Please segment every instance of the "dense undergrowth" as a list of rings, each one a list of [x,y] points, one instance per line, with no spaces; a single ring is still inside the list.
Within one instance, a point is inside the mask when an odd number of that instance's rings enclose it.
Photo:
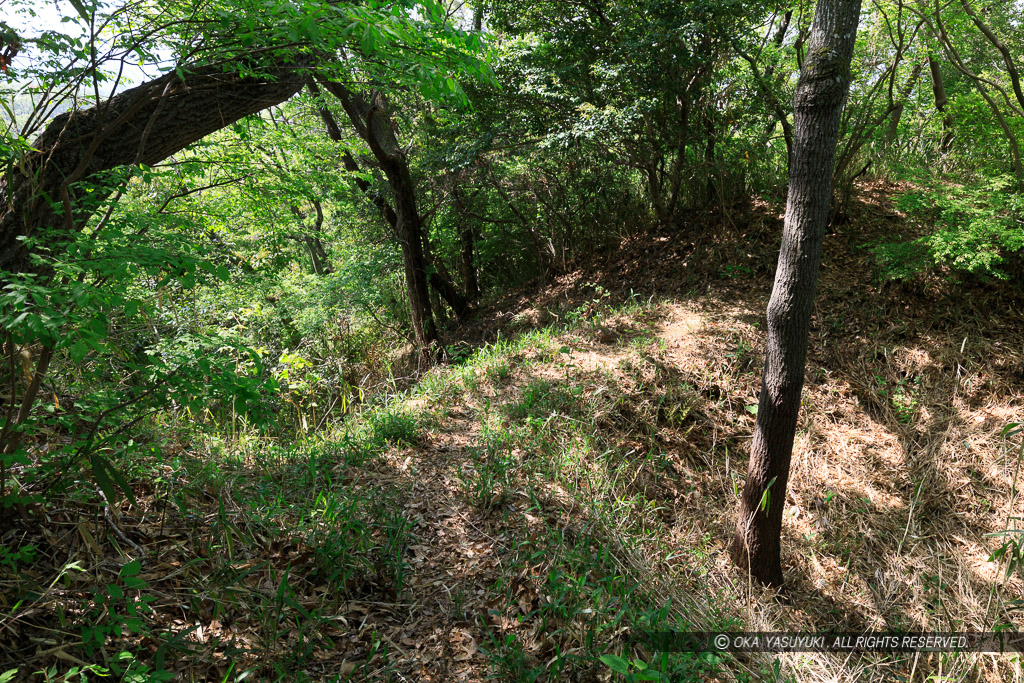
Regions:
[[[666,584],[647,582],[652,567],[631,565],[641,544],[662,560],[670,551],[650,526],[660,527],[658,502],[637,485],[637,477],[656,478],[667,468],[648,445],[639,451],[591,429],[603,421],[625,430],[652,420],[682,421],[674,396],[662,393],[644,398],[647,415],[636,415],[607,372],[575,377],[572,348],[559,341],[560,325],[483,348],[455,367],[433,371],[411,391],[366,408],[342,427],[283,444],[247,433],[235,437],[190,435],[193,441],[175,457],[119,462],[139,491],[139,504],[107,515],[85,501],[66,501],[67,509],[48,512],[49,528],[40,542],[19,544],[5,554],[6,580],[19,598],[3,624],[17,644],[11,654],[31,657],[33,633],[46,632],[51,619],[60,622],[59,658],[122,674],[126,680],[161,679],[163,670],[201,681],[213,674],[235,680],[244,674],[291,680],[339,669],[338,680],[386,679],[406,637],[393,642],[395,626],[372,612],[374,603],[408,604],[433,551],[423,514],[438,515],[435,505],[419,501],[423,481],[446,469],[442,489],[429,492],[501,533],[488,539],[485,584],[448,586],[444,613],[432,615],[439,627],[476,629],[473,648],[498,678],[520,680],[591,674],[603,668],[597,657],[621,650],[628,630],[694,627],[688,604],[665,599]],[[675,655],[651,664],[673,676],[701,677],[726,665],[721,655]],[[454,419],[469,440],[442,455],[428,445]],[[723,609],[698,625],[716,631],[736,621]],[[651,341],[652,330],[644,329],[633,344]],[[558,369],[551,379],[527,378]],[[33,584],[36,572],[52,586]],[[595,397],[592,381],[607,385]]]
[[[1019,482],[1024,414],[1024,184],[1021,2],[602,0],[160,0],[0,0],[0,681],[375,681],[1024,680],[1018,655],[667,652],[646,635],[690,630],[1017,631],[1024,626],[1024,550]],[[746,514],[760,495],[784,553],[735,567],[728,550],[743,489]],[[770,481],[757,458],[747,477],[751,439],[781,443],[775,462],[789,461],[792,422],[777,430],[776,409],[797,418],[792,465]],[[811,341],[802,387],[764,367],[764,357],[802,357],[806,314]],[[809,314],[765,313],[777,268]],[[853,60],[836,72],[836,93],[819,66],[850,48]],[[810,255],[788,276],[798,245]],[[851,30],[821,30],[840,16]]]
[[[831,240],[786,521],[788,588],[783,601],[749,583],[727,560],[725,550],[756,403],[763,307],[771,248],[772,215],[748,216],[766,238],[755,244],[651,234],[544,288],[500,301],[466,332],[492,341],[451,347],[450,360],[409,385],[368,393],[324,428],[267,433],[241,421],[189,420],[189,411],[163,412],[146,423],[148,446],[109,458],[133,494],[107,504],[92,486],[74,487],[9,519],[1,564],[3,666],[15,679],[70,680],[110,672],[120,680],[638,680],[878,680],[939,674],[967,680],[1006,680],[1015,665],[1011,656],[929,654],[923,657],[658,653],[637,641],[637,634],[672,630],[845,629],[980,630],[1018,623],[1014,606],[1024,593],[1012,570],[1020,552],[1012,528],[1016,453],[1000,434],[1024,404],[1013,376],[1019,357],[1011,319],[961,304],[945,312],[906,304],[917,296],[953,301],[964,293],[1016,302],[1013,285],[921,281],[863,286],[876,264],[866,248],[888,230],[886,196],[869,189],[859,211],[862,228]],[[700,264],[675,281],[666,277],[688,259]]]

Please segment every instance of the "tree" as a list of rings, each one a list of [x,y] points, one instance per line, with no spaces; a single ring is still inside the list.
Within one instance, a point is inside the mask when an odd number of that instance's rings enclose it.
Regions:
[[[90,109],[65,113],[53,119],[32,145],[34,150],[24,158],[17,173],[5,174],[0,183],[0,270],[18,272],[27,268],[30,238],[39,238],[41,230],[48,230],[49,250],[61,246],[89,218],[101,198],[115,189],[109,185],[97,191],[102,174],[120,166],[153,165],[209,134],[240,119],[288,99],[302,87],[303,82],[292,59],[282,63],[259,77],[242,77],[236,65],[183,68],[126,91]],[[76,196],[76,186],[86,191]]]
[[[422,222],[416,203],[415,188],[405,153],[398,144],[387,101],[382,93],[376,91],[368,98],[350,90],[341,83],[324,81],[323,86],[339,99],[359,136],[365,141],[387,178],[394,194],[395,212],[395,232],[401,246],[410,306],[411,320],[417,345],[424,353],[437,341],[437,333],[429,296],[427,268],[423,247]]]
[[[794,137],[784,231],[773,289],[767,311],[767,352],[751,453],[732,550],[732,559],[761,583],[777,586],[783,582],[780,555],[781,522],[805,371],[810,321],[831,200],[831,179],[843,108],[849,88],[851,62],[860,12],[861,0],[819,0],[799,81],[794,98]]]
[[[9,64],[15,55],[17,38],[1,25],[2,70],[12,82],[27,82],[35,98],[24,122],[14,120],[16,109],[3,105],[10,118],[0,142],[0,261],[0,326],[6,333],[0,382],[9,391],[0,420],[0,492],[3,496],[5,464],[16,454],[41,385],[53,358],[80,361],[89,351],[99,351],[107,331],[103,306],[137,310],[138,301],[127,301],[117,279],[145,270],[157,289],[178,278],[191,289],[196,265],[217,268],[192,256],[168,259],[142,242],[152,225],[117,226],[117,204],[134,176],[153,177],[151,167],[217,131],[293,97],[313,74],[334,73],[372,62],[377,74],[417,89],[425,96],[467,102],[456,78],[465,75],[487,78],[490,67],[475,56],[482,48],[479,37],[451,27],[438,3],[409,0],[398,5],[318,3],[254,6],[246,0],[190,6],[163,7],[170,15],[189,16],[189,21],[152,16],[135,2],[108,9],[101,4],[72,3],[79,16],[63,18],[89,28],[85,41],[50,30],[27,42],[48,55],[38,66],[18,70]],[[125,63],[166,62],[169,52],[175,68],[123,93],[116,89]],[[317,199],[309,198],[318,212],[308,243],[314,271],[327,272],[326,253],[318,238],[323,222]],[[102,251],[111,233],[123,243],[117,253]],[[368,111],[366,126],[387,125],[386,112],[375,123]],[[25,359],[24,372],[14,372],[17,353]],[[228,277],[228,269],[221,265],[220,277]]]

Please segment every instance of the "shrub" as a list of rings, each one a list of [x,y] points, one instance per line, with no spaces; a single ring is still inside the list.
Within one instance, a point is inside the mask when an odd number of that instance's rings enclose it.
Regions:
[[[908,215],[911,221],[922,226],[936,226],[935,231],[911,241],[885,243],[875,246],[874,251],[886,279],[909,280],[928,268],[946,267],[953,271],[967,272],[976,275],[1005,279],[1010,276],[1000,267],[1006,256],[1024,249],[1024,197],[1008,189],[1012,183],[1008,177],[999,177],[961,186],[942,185],[926,190],[915,190],[902,195],[897,202],[897,207]]]

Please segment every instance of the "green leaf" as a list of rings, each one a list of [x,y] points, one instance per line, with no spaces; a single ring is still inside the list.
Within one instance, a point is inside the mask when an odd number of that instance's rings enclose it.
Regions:
[[[116,584],[111,584],[107,586],[107,592],[110,597],[116,600],[121,600],[124,596],[122,588]]]
[[[610,654],[606,654],[599,657],[600,661],[617,673],[624,675],[628,675],[629,671],[629,664],[627,660],[618,656]]]
[[[139,574],[141,570],[141,562],[138,560],[132,560],[124,565],[118,574],[122,578],[133,577]]]
[[[0,683],[8,683],[14,679],[18,672],[18,669],[12,669],[0,674]]]
[[[766,511],[770,503],[770,490],[772,486],[776,481],[777,477],[773,477],[768,483],[765,489],[761,499],[759,507],[762,511]]]
[[[107,461],[107,466],[110,474],[119,487],[124,493],[133,506],[137,508],[138,504],[130,484],[120,471],[114,468]]]
[[[94,477],[107,499],[109,505],[117,500],[116,492],[118,487],[134,505],[138,505],[130,486],[126,479],[105,459],[97,454],[90,454],[90,460]],[[115,489],[115,481],[117,486]]]
[[[69,350],[69,355],[72,361],[77,364],[81,362],[89,352],[89,347],[83,340],[78,339]]]
[[[368,25],[365,30],[360,42],[360,45],[364,54],[368,55],[373,53],[376,43],[376,35],[373,29],[373,27]]]
[[[126,577],[122,577],[125,587],[131,589],[140,589],[146,587],[147,584],[146,581],[130,576]]]
[[[91,454],[89,457],[94,479],[99,486],[110,505],[116,500],[116,489],[108,473],[106,465],[106,461],[96,454]]]

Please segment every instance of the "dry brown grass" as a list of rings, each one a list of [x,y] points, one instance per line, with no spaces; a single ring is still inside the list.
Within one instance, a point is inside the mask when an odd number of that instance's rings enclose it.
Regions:
[[[253,607],[273,602],[282,571],[290,567],[300,603],[328,611],[321,630],[334,644],[314,647],[303,668],[312,681],[350,674],[368,680],[478,681],[503,677],[493,660],[503,637],[516,636],[528,665],[542,668],[562,653],[585,653],[581,622],[544,622],[536,615],[553,598],[544,578],[565,565],[572,544],[581,537],[600,539],[619,575],[698,630],[732,615],[745,630],[987,630],[1000,623],[1024,626],[1011,601],[1024,599],[1024,585],[987,558],[1002,540],[989,536],[1023,515],[1021,497],[1010,492],[1017,459],[1000,434],[1007,423],[1024,420],[1024,358],[1019,338],[1024,298],[1014,283],[952,283],[937,276],[904,286],[877,283],[863,245],[904,228],[887,204],[892,187],[867,186],[850,225],[828,239],[784,521],[784,596],[754,586],[727,556],[758,392],[763,350],[762,316],[770,289],[780,218],[773,207],[758,205],[731,219],[640,238],[556,281],[501,301],[465,333],[482,341],[573,318],[580,324],[547,343],[510,351],[459,380],[459,369],[438,368],[441,389],[412,398],[404,409],[438,416],[417,444],[395,446],[360,466],[329,465],[335,488],[349,492],[387,490],[411,527],[402,591],[377,576],[343,597],[309,580],[311,548],[291,535],[297,514],[286,507],[258,526],[246,517],[240,486],[264,464],[246,461],[215,482],[182,482],[196,491],[191,517],[153,506],[153,490],[138,490],[143,510],[127,510],[120,526],[149,551],[145,571],[162,625],[198,626],[188,640],[197,652],[179,671],[183,680],[221,680],[232,661],[225,643],[245,646],[237,667],[263,671],[298,642],[291,632],[264,646]],[[54,615],[124,563],[115,538],[97,511],[83,518],[78,508],[55,511],[47,542],[57,567],[67,558],[87,561],[94,576],[77,578],[18,625],[18,644],[35,664],[75,639],[73,628],[52,629],[40,613]],[[785,673],[800,681],[1022,681],[1014,656],[966,655],[952,659],[925,653],[915,656],[786,654],[779,657]],[[577,391],[545,438],[560,439],[554,463],[540,463],[528,440],[511,443],[512,465],[494,498],[476,499],[467,486],[484,467],[477,456],[486,433],[523,425],[516,411],[531,385]],[[218,562],[258,567],[235,587],[239,606],[211,618]],[[218,556],[224,541],[215,531],[225,515],[256,539],[237,561]],[[727,672],[759,674],[771,667],[771,655],[738,659]],[[562,680],[611,680],[608,672],[589,661]],[[654,299],[659,303],[626,309],[607,306]],[[624,633],[611,633],[608,647],[623,646]]]
[[[520,300],[528,322],[548,322],[593,294],[580,283],[599,282],[623,299],[629,289],[672,301],[658,309],[660,342],[633,361],[641,373],[663,373],[669,382],[694,388],[697,399],[687,431],[661,429],[663,445],[676,464],[676,477],[694,487],[673,500],[672,541],[685,548],[710,533],[720,548],[713,571],[702,578],[713,592],[732,587],[745,622],[752,628],[985,631],[998,624],[1024,625],[1012,602],[1024,598],[1024,584],[988,558],[1004,539],[991,537],[1024,517],[1020,495],[1011,490],[1018,455],[1000,433],[1008,423],[1024,421],[1024,353],[1020,341],[1024,297],[1016,283],[956,282],[937,274],[905,286],[876,282],[871,258],[859,246],[906,229],[888,202],[893,188],[880,184],[863,187],[852,225],[829,237],[812,333],[812,348],[784,520],[785,602],[749,585],[724,556],[737,505],[731,481],[743,475],[754,418],[745,408],[757,402],[763,344],[762,319],[770,287],[775,233],[781,217],[758,207],[748,222],[762,227],[761,239],[671,235],[625,249]],[[788,655],[783,658],[800,680],[923,680],[938,674],[957,680],[1022,680],[1015,656],[972,655],[948,661],[925,654],[899,661],[826,655]],[[517,319],[513,301],[505,302],[506,320]]]

